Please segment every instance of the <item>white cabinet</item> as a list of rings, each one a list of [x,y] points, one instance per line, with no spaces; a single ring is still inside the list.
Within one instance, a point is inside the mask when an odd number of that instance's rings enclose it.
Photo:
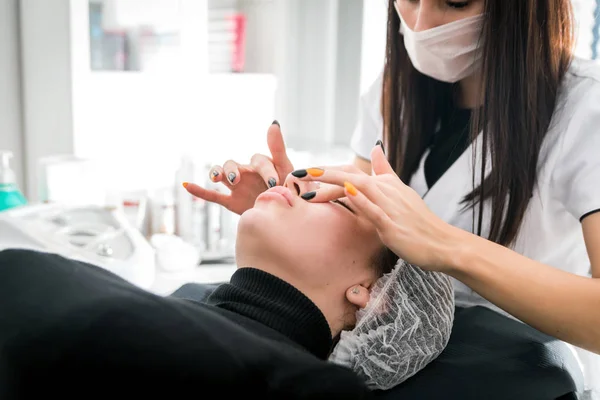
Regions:
[[[181,155],[186,153],[205,154],[220,161],[220,153],[210,149],[215,147],[231,153],[239,148],[251,151],[250,139],[259,144],[274,116],[276,79],[272,74],[209,74],[207,51],[207,0],[152,1],[155,6],[173,7],[173,14],[162,10],[158,15],[147,12],[137,15],[133,8],[118,8],[119,4],[147,4],[145,0],[121,0],[106,2],[109,6],[108,28],[154,21],[164,13],[170,18],[159,19],[158,26],[178,33],[179,38],[172,50],[177,61],[161,68],[128,71],[92,69],[90,37],[90,3],[86,0],[23,0],[22,5],[24,108],[27,163],[30,200],[38,200],[38,163],[42,157],[59,154],[71,154],[79,157],[93,159],[105,164],[104,175],[108,183],[119,187],[147,184],[153,186],[170,185]],[[178,24],[172,23],[179,15]]]
[[[362,0],[21,0],[21,18],[24,141],[29,199],[38,200],[38,165],[41,157],[64,154],[106,161],[105,178],[120,185],[161,185],[172,175],[183,153],[204,154],[216,163],[231,157],[249,158],[253,151],[266,151],[265,134],[273,118],[280,120],[287,143],[295,150],[323,153],[338,145],[347,146],[356,120],[361,74]],[[210,73],[216,56],[210,51],[214,25],[211,18],[220,12],[230,14],[234,9],[243,14],[246,21],[244,74]],[[124,48],[118,37],[146,34],[154,47],[133,38]],[[114,48],[97,47],[97,33],[112,35]],[[101,32],[95,31],[98,5],[105,6]],[[168,36],[170,42],[161,45],[161,35]],[[104,63],[107,55],[114,63]]]

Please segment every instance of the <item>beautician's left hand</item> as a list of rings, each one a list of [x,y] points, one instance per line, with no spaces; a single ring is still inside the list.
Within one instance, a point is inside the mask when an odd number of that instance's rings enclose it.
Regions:
[[[458,229],[448,224],[433,214],[419,195],[411,188],[403,183],[388,162],[380,146],[375,146],[371,154],[373,175],[349,172],[338,168],[317,168],[295,171],[293,175],[306,175],[302,180],[311,180],[335,185],[345,188],[339,197],[347,196],[349,204],[357,214],[365,217],[373,223],[383,243],[402,259],[421,268],[443,272],[447,267],[443,254],[448,254]]]

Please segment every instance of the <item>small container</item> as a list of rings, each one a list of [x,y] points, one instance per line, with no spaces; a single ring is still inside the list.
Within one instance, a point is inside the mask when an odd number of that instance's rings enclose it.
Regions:
[[[157,234],[175,234],[175,202],[172,190],[171,188],[157,189],[151,197],[150,201],[151,205],[150,232],[150,236]]]
[[[6,210],[16,207],[27,205],[27,200],[20,191],[17,185],[15,175],[13,171],[10,167],[10,160],[13,156],[12,152],[8,151],[0,151],[0,212]]]

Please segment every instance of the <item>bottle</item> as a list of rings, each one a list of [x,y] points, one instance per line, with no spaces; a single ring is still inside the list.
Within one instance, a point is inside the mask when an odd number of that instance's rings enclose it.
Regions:
[[[195,164],[191,156],[186,155],[182,157],[180,165],[176,172],[174,188],[174,193],[176,205],[175,214],[176,212],[176,235],[188,242],[193,240],[192,214],[193,212],[193,197],[180,185],[184,182],[195,182]]]
[[[0,151],[0,212],[16,207],[26,205],[27,201],[17,186],[15,174],[10,167],[10,160],[13,155],[11,151]]]

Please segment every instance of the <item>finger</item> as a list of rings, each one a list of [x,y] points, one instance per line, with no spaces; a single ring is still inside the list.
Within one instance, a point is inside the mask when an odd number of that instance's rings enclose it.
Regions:
[[[220,182],[230,190],[232,189],[232,185],[230,183],[226,178],[226,174],[221,166],[217,165],[214,165],[209,171],[209,177],[211,181],[211,182],[218,183]]]
[[[239,182],[240,178],[240,174],[239,169],[240,165],[234,161],[230,160],[223,165],[224,177],[231,185],[235,185]]]
[[[320,186],[322,186],[320,182],[312,181],[308,181],[310,182],[305,182],[304,181],[303,192],[316,191],[322,187]]]
[[[311,170],[315,172],[322,171],[340,171],[355,174],[363,175],[368,176],[364,171],[354,165],[350,165],[344,164],[346,165],[323,166],[315,167],[307,169],[296,170],[291,172],[292,175],[302,178],[310,178],[305,176],[305,174],[301,171],[307,171]],[[313,177],[318,177],[318,173],[317,175],[313,175]]]
[[[322,203],[333,201],[342,198],[346,196],[344,187],[342,187],[335,185],[326,185],[324,184],[317,190],[307,192],[302,194],[300,197],[309,202]]]
[[[298,195],[302,195],[302,194],[318,190],[322,184],[320,182],[310,181],[304,181],[289,174],[284,181],[283,186],[288,188],[292,193],[296,193]]]
[[[278,175],[272,160],[266,156],[259,154],[255,154],[251,159],[250,165],[253,170],[261,176],[269,188],[273,187],[280,184]]]
[[[350,182],[371,200],[381,206],[388,207],[391,200],[386,196],[378,186],[380,184],[386,188],[391,187],[389,184],[377,181],[378,178],[362,173],[351,173],[340,170],[327,168],[327,170],[316,168],[309,168],[311,169],[293,171],[292,175],[302,180],[317,181],[322,183],[334,185],[343,188],[346,182]]]
[[[270,127],[267,134],[267,143],[272,156],[273,164],[284,171],[291,171],[293,168],[292,164],[288,157],[285,144],[279,123],[278,124],[276,120]]]
[[[191,183],[184,183],[183,185],[188,192],[192,195],[201,199],[227,207],[230,196],[224,194],[213,190],[209,190],[201,187],[201,186]]]
[[[218,165],[214,165],[209,171],[209,178],[211,181],[216,183],[221,182],[225,179],[225,175],[222,167]]]
[[[379,206],[349,182],[346,182],[344,189],[345,195],[347,196],[347,200],[353,208],[358,214],[363,215],[374,225],[379,232],[385,231],[386,227],[392,222],[390,217],[386,213],[383,208]]]
[[[327,167],[326,169],[320,168],[311,168],[292,171],[291,175],[303,181],[317,181],[323,183],[331,184],[343,187],[345,181],[350,181],[354,184],[362,185],[364,181],[367,182],[368,175],[363,172],[358,173],[352,172],[347,172],[350,168],[345,167]]]
[[[371,159],[372,169],[375,175],[390,174],[395,174],[395,172],[384,153],[383,149],[380,145],[376,145],[371,152]]]

